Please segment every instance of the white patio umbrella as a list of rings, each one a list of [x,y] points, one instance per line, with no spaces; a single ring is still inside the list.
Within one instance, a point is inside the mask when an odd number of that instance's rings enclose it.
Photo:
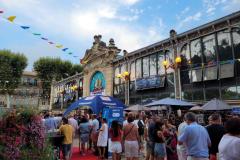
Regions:
[[[149,110],[154,111],[158,111],[167,110],[167,107],[165,106],[152,106],[154,107],[150,107]]]
[[[184,101],[176,99],[168,98],[163,98],[165,99],[161,99],[145,105],[145,107],[156,106],[164,105],[169,106],[194,106],[194,104]]]
[[[204,105],[202,107],[203,110],[228,110],[232,109],[232,107],[223,101],[215,98],[213,99]]]
[[[136,111],[149,110],[149,108],[143,106],[138,104],[134,105],[133,105],[123,110],[130,111]]]
[[[195,106],[191,108],[188,110],[195,111],[199,111],[203,110],[203,108],[199,106]]]

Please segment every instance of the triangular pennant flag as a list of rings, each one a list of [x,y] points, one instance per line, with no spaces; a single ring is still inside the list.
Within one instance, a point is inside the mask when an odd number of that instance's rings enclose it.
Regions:
[[[0,14],[4,13],[4,11],[0,10]]]
[[[50,44],[55,44],[52,42],[47,42]]]
[[[40,36],[42,34],[38,33],[33,33],[33,35]]]
[[[76,58],[79,56],[72,56]]]
[[[64,46],[62,45],[56,45],[57,48],[62,48]]]
[[[49,39],[43,37],[40,39],[47,40]]]
[[[10,22],[13,22],[15,20],[16,16],[11,16],[7,18]]]
[[[64,48],[64,49],[61,50],[64,51],[68,50],[68,48]]]
[[[73,53],[71,52],[67,53],[70,55]]]
[[[22,29],[29,29],[31,27],[25,26],[21,26]]]

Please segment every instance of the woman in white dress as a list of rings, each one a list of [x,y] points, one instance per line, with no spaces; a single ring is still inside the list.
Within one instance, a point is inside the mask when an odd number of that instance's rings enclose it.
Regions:
[[[99,131],[99,134],[97,144],[99,152],[99,157],[100,159],[104,159],[105,151],[106,146],[107,148],[108,136],[108,127],[107,122],[105,118],[104,118],[100,121],[102,121],[102,125]]]

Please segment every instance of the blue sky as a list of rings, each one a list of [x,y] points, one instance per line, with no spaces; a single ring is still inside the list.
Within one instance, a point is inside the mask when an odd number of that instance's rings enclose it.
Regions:
[[[24,53],[28,58],[28,66],[26,70],[32,70],[32,63],[42,56],[59,57],[63,59],[72,61],[74,63],[79,63],[79,59],[83,57],[86,49],[91,48],[94,34],[101,34],[103,40],[108,44],[109,38],[114,38],[116,46],[123,50],[124,49],[130,52],[161,40],[167,38],[169,34],[169,30],[174,29],[179,33],[183,32],[200,25],[234,12],[240,10],[240,0],[0,0],[0,9],[5,13],[1,15],[6,17],[14,15],[17,16],[15,23],[22,25],[26,25],[31,27],[29,31],[24,30],[17,25],[8,22],[0,18],[0,49],[9,49],[15,52]],[[53,42],[62,44],[66,47],[70,48],[71,52],[79,57],[73,57],[31,34],[30,32],[39,32],[44,36],[48,38]]]

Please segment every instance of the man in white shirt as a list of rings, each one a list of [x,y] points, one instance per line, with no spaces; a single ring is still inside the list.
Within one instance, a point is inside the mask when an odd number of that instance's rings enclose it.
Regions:
[[[185,144],[181,145],[177,144],[177,148],[178,160],[187,160],[186,146]],[[187,122],[186,124],[185,120],[179,125],[178,130],[178,137],[181,136],[185,129],[187,125]]]

